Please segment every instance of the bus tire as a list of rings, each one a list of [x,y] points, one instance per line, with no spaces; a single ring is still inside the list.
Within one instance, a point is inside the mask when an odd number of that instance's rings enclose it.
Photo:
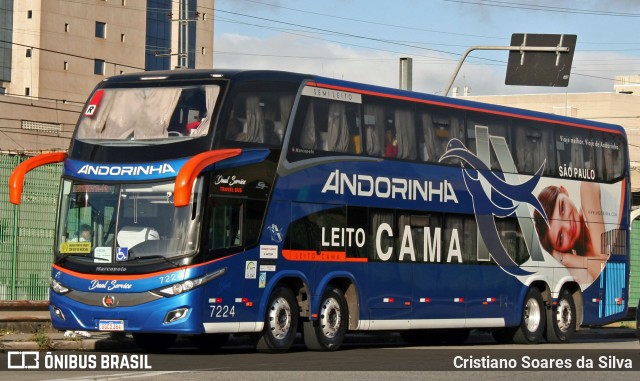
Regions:
[[[577,318],[575,303],[572,295],[567,289],[563,289],[560,294],[556,305],[549,309],[549,315],[547,320],[546,337],[547,341],[551,343],[565,343],[571,341],[576,328],[576,316]]]
[[[230,335],[228,334],[201,334],[197,335],[189,336],[189,342],[197,348],[202,351],[209,352],[213,352],[217,350],[224,345],[227,341]]]
[[[265,322],[263,330],[257,338],[256,345],[257,352],[268,353],[283,353],[289,350],[292,345],[296,335],[297,331],[299,316],[299,308],[294,294],[289,288],[283,287],[277,287],[270,295],[265,314]]]
[[[323,294],[317,321],[303,321],[303,334],[306,347],[310,350],[319,351],[335,351],[340,347],[345,337],[348,328],[349,320],[348,306],[346,300],[342,291],[336,288],[328,288]]]
[[[546,319],[546,310],[543,298],[540,292],[537,288],[531,287],[528,291],[524,301],[522,312],[521,325],[513,330],[513,342],[519,344],[537,344],[542,340],[544,332]]]
[[[146,333],[133,333],[132,335],[134,340],[137,345],[145,351],[150,352],[161,352],[166,350],[173,345],[177,337],[177,334]]]

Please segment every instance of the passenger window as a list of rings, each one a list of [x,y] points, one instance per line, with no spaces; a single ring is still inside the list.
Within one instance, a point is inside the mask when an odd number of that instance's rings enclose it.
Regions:
[[[227,123],[225,136],[227,140],[238,142],[256,143],[274,147],[281,146],[288,121],[293,106],[294,96],[293,89],[287,89],[287,85],[263,84],[251,84],[244,87],[234,95],[233,107]]]
[[[595,144],[596,146],[595,151],[596,153],[597,173],[602,174],[602,181],[612,181],[621,178],[625,172],[625,143],[623,137],[617,134],[609,133],[603,132],[605,133],[594,133],[596,141]]]
[[[516,148],[511,150],[518,172],[524,174],[535,174],[544,163],[544,169],[542,174],[546,176],[551,176],[556,174],[555,147],[553,137],[553,129],[551,125],[537,125],[516,120],[514,125],[513,144]]]
[[[352,258],[367,258],[367,253],[371,252],[374,248],[372,244],[373,240],[372,238],[367,236],[368,226],[368,208],[362,207],[353,207],[351,206],[347,208],[347,227],[351,229],[347,237],[349,245],[347,247],[347,257]]]
[[[385,102],[370,98],[365,102],[364,111],[364,120],[366,131],[366,137],[367,153],[373,156],[411,160],[415,160],[417,156],[416,141],[415,114],[413,106],[409,104],[401,104],[397,102]]]
[[[442,249],[442,262],[459,263],[477,263],[476,247],[477,243],[477,223],[473,216],[451,214],[445,216],[445,224],[442,235],[443,236]]]
[[[318,252],[323,251],[340,251],[345,249],[345,241],[343,238],[346,226],[346,214],[344,208],[333,209],[315,212],[295,220],[289,226],[283,247],[294,250],[310,250]],[[297,206],[294,204],[294,213],[300,213]]]
[[[299,148],[330,152],[361,153],[359,105],[354,103],[332,101],[308,97],[305,108],[304,104],[300,109],[304,110],[298,142]]]
[[[370,260],[373,261],[383,261],[377,253],[378,249],[385,253],[389,250],[393,251],[393,257],[389,261],[393,262],[397,261],[397,250],[395,247],[395,240],[393,237],[397,235],[397,231],[395,224],[394,211],[382,209],[371,209],[369,216],[370,221],[369,226],[369,236],[373,242],[376,242],[376,249],[372,250],[369,250]],[[378,231],[384,223],[389,226],[393,236],[381,232],[379,239],[377,238]]]
[[[559,173],[560,177],[581,180],[595,180],[594,176],[596,167],[596,161],[594,141],[594,137],[591,130],[576,129],[559,126],[555,127],[555,136]]]
[[[498,155],[508,155],[513,157],[513,150],[509,147],[510,141],[508,134],[509,120],[504,118],[497,118],[490,115],[475,113],[470,113],[467,117],[467,126],[466,130],[467,134],[466,140],[468,149],[476,153],[480,158],[488,149],[488,156],[491,170],[507,170],[506,168],[502,168],[498,159]],[[480,140],[478,134],[482,128],[488,131],[489,136]],[[504,143],[510,152],[497,153],[496,150],[501,151],[504,147]],[[494,139],[493,144],[490,139]]]
[[[212,117],[214,106],[219,93],[219,87],[203,87],[185,88],[182,92],[175,110],[172,115],[168,129],[168,136],[199,136],[207,134]]]
[[[415,260],[420,263],[442,263],[446,261],[446,256],[443,261],[442,255],[447,253],[443,249],[443,240],[442,215],[435,213],[424,214],[414,213],[409,214],[403,214],[399,216],[398,221],[400,232],[398,239],[401,245],[408,232],[404,231],[407,229],[411,230],[412,245],[416,256]]]
[[[530,257],[519,222],[517,218],[510,217],[508,218],[496,218],[496,227],[503,245],[507,253],[516,264],[521,265],[529,259]]]
[[[435,111],[426,107],[418,109],[418,120],[421,132],[417,137],[418,143],[418,151],[421,161],[438,162],[447,149],[447,146],[451,139],[458,139],[464,142],[464,115],[460,112],[453,110],[450,111],[444,110]],[[460,159],[447,159],[445,162],[449,164],[458,164]]]

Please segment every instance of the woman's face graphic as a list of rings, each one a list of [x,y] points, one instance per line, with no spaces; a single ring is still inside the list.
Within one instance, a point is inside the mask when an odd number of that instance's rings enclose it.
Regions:
[[[564,191],[559,194],[556,200],[555,208],[553,214],[550,219],[549,224],[548,237],[553,249],[562,252],[570,252],[575,246],[582,232],[582,227],[580,213],[575,205]]]

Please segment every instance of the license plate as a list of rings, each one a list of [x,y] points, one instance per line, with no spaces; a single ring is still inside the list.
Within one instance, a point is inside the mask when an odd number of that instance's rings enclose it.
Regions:
[[[98,327],[99,331],[124,331],[124,321],[122,320],[99,320],[99,325]]]

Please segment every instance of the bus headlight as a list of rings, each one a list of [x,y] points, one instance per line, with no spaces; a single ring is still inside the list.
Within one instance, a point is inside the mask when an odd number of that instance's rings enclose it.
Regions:
[[[172,285],[157,290],[154,292],[163,296],[168,297],[175,296],[191,290],[195,288],[199,287],[216,278],[222,275],[226,272],[227,268],[223,268],[211,273],[206,275],[202,277],[198,278],[191,279],[176,283]]]
[[[50,286],[53,291],[58,294],[62,295],[67,293],[71,291],[72,290],[66,287],[56,280],[52,278],[50,278]]]

